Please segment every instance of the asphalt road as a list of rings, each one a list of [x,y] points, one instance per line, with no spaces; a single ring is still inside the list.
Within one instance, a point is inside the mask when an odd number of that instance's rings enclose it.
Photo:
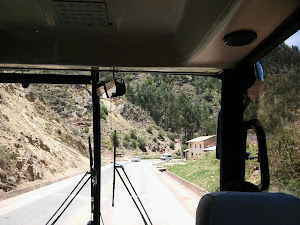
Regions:
[[[176,199],[166,186],[160,181],[153,171],[153,163],[158,162],[154,160],[146,160],[133,163],[129,162],[121,162],[124,166],[126,173],[135,189],[153,225],[158,225],[195,224],[195,220],[187,211]],[[64,200],[69,194],[83,175],[80,175],[46,187],[0,202],[0,225],[37,225],[46,224],[53,214]],[[112,164],[102,167],[101,206],[101,213],[105,225],[125,225],[123,224],[137,225],[144,224],[142,217],[132,199],[135,199],[142,212],[142,208],[136,196],[130,187],[130,183],[126,182],[126,186],[131,190],[132,198],[128,193],[126,188],[117,174],[116,177],[116,183],[114,207],[112,207]],[[60,225],[84,225],[91,219],[90,210],[90,182],[88,182],[70,206],[55,224]],[[143,216],[148,224],[151,224],[146,215],[143,211]],[[123,172],[120,168],[119,171],[125,180]]]

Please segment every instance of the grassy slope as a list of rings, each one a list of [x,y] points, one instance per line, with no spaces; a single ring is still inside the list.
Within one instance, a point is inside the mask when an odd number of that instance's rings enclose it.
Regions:
[[[169,171],[190,182],[210,192],[219,191],[219,160],[217,160],[215,156],[215,152],[208,152],[202,154],[198,156],[196,160],[191,161],[191,160],[187,161],[185,165],[176,165],[168,167]]]
[[[210,192],[219,191],[219,175],[220,171],[219,166],[220,166],[219,161],[215,157],[215,152],[207,152],[209,153],[204,153],[198,156],[196,160],[188,160],[185,165],[179,164],[167,167],[169,171],[188,181],[193,183],[198,186]],[[294,156],[289,155],[284,158],[280,157],[276,157],[269,153],[269,164],[275,166],[270,166],[270,175],[271,183],[269,191],[272,192],[282,192],[294,195],[300,197],[299,186],[299,178],[296,171],[299,170],[297,166],[294,161]],[[260,183],[259,164],[256,159],[246,161],[246,170],[245,179],[248,181],[257,185]],[[254,156],[257,151],[257,147],[253,145],[249,145],[247,151],[251,153],[251,156]],[[290,170],[289,175],[285,174],[285,179],[277,174],[282,173]]]

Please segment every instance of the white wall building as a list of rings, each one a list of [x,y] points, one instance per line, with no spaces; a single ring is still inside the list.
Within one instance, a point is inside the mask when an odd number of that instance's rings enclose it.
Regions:
[[[185,158],[189,159],[206,151],[211,151],[217,149],[215,148],[216,144],[216,135],[213,135],[209,136],[203,136],[192,139],[188,141],[187,140],[188,148],[187,150],[184,150],[184,154]]]

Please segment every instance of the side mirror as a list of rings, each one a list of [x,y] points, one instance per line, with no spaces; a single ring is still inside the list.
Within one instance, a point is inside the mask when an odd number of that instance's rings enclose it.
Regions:
[[[102,99],[115,97],[124,95],[126,91],[126,89],[125,84],[123,79],[118,78],[116,79],[115,79],[108,81],[99,82],[97,86],[97,93],[99,98]]]
[[[256,79],[258,79],[264,81],[264,78],[263,69],[260,63],[257,61],[258,62],[254,63],[254,71]]]
[[[257,63],[254,63],[254,69],[255,81],[253,85],[247,90],[247,94],[250,100],[252,100],[256,98],[263,92],[264,88],[264,78],[263,69],[260,63],[259,62],[255,62]]]

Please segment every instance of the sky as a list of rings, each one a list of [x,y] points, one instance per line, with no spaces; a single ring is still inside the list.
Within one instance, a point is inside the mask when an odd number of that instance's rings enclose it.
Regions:
[[[292,45],[296,46],[294,45],[298,46],[299,49],[300,47],[300,30],[297,31],[299,32],[297,32],[288,39],[285,41],[285,44],[290,46],[291,47]]]

